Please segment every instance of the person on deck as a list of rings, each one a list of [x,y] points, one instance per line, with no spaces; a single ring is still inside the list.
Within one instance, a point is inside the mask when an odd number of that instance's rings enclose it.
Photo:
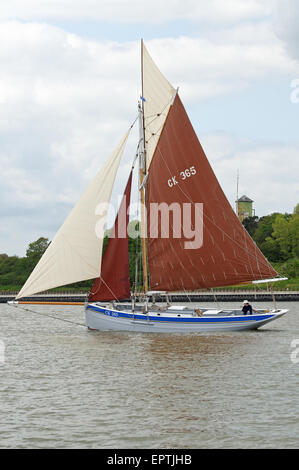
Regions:
[[[249,304],[248,300],[244,300],[243,304],[244,304],[243,308],[242,309],[243,314],[246,315],[249,313],[251,315],[254,310],[253,310],[251,305]]]

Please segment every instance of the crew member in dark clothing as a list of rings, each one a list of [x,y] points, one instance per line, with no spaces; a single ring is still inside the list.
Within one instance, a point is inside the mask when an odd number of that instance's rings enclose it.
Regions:
[[[247,300],[244,300],[243,305],[244,303],[243,309],[242,307],[242,311],[244,314],[245,315],[249,314],[252,315],[252,311],[253,311],[252,307]]]

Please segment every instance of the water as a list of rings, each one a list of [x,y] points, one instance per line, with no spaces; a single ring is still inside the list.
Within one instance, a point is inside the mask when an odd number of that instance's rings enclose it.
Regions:
[[[257,331],[185,335],[170,335],[122,333],[105,333],[90,331],[79,325],[84,322],[83,306],[22,306],[38,313],[34,313],[0,303],[0,359],[1,393],[0,448],[129,448],[133,449],[172,448],[297,448],[299,443],[299,363],[293,360],[298,356],[292,341],[299,338],[299,303],[285,303],[291,311],[287,315]],[[79,324],[64,322],[40,314],[56,316]],[[256,307],[267,307],[265,303],[257,303]]]

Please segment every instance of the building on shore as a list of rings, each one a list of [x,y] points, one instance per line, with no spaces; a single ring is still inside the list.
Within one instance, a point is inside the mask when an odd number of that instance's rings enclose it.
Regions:
[[[238,216],[240,221],[242,222],[245,218],[254,216],[255,215],[255,211],[253,208],[253,203],[254,201],[249,198],[245,195],[243,195],[243,196],[238,199],[237,199],[236,203],[237,213]]]

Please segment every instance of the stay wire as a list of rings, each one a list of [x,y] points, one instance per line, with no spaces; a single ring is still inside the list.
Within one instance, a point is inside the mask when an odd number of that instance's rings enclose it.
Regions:
[[[10,304],[10,306],[16,308],[16,309],[20,309],[24,311],[36,314],[44,317],[48,317],[54,319],[59,320],[63,322],[70,323],[78,326],[82,326],[86,328],[86,325],[82,323],[75,322],[73,321],[60,318],[53,315],[46,314],[35,311],[32,310],[24,307],[22,307],[19,305],[15,306]]]

